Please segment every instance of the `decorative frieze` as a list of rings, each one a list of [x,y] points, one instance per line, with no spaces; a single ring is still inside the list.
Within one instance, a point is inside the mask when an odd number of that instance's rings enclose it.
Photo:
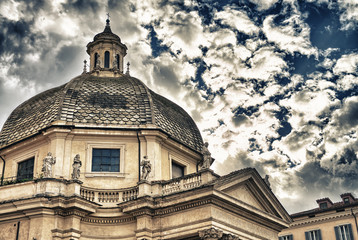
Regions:
[[[90,223],[101,224],[115,224],[128,222],[135,221],[135,217],[131,217],[133,216],[129,217],[113,218],[112,218],[88,217],[83,217],[82,216],[81,221]]]
[[[84,212],[73,209],[67,210],[60,209],[56,209],[55,211],[55,215],[59,215],[64,217],[68,216],[73,215],[81,217],[85,217],[86,216],[86,212],[85,214]]]

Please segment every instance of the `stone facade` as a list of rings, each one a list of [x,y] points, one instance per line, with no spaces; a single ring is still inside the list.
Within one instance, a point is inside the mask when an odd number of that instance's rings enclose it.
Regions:
[[[290,217],[255,169],[242,169],[221,177],[208,168],[214,160],[203,143],[199,130],[190,116],[179,106],[150,90],[139,80],[123,74],[123,59],[120,60],[120,69],[111,68],[113,53],[125,57],[126,47],[120,41],[119,37],[111,32],[108,20],[105,31],[95,36],[94,41],[87,46],[91,61],[90,72],[86,72],[64,85],[42,93],[19,106],[8,119],[0,135],[0,169],[2,169],[0,192],[0,239],[56,240],[131,239],[151,240],[168,239],[244,239],[276,239],[279,232],[289,224]],[[96,67],[93,53],[98,52],[100,57],[106,51],[110,52],[109,68]]]
[[[358,205],[358,199],[354,198],[352,194],[346,193],[341,195],[342,201],[334,203],[328,198],[317,199],[318,207],[313,209],[297,213],[291,215],[293,222],[291,223],[289,228],[283,230],[279,235],[281,240],[311,240],[314,234],[317,240],[325,239],[340,240],[351,240],[358,239],[358,227],[357,223]]]

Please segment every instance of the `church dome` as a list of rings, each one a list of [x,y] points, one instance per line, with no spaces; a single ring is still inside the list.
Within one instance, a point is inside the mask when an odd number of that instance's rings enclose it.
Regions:
[[[203,143],[201,135],[194,121],[180,106],[150,90],[143,82],[133,77],[122,74],[118,77],[100,77],[85,73],[73,79],[66,84],[46,91],[37,95],[23,103],[14,110],[6,121],[0,134],[0,149],[35,135],[54,125],[86,128],[117,129],[157,129],[162,131],[178,142],[200,153]]]

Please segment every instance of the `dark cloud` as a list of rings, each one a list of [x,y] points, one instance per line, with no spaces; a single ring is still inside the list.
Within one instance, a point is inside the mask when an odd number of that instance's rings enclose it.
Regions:
[[[144,26],[149,32],[147,37],[150,42],[153,57],[157,57],[164,52],[170,51],[169,50],[170,48],[164,44],[163,45],[163,41],[159,39],[155,30],[153,26],[151,25]]]
[[[345,127],[349,128],[358,126],[358,99],[355,100],[357,101],[352,101],[347,104],[344,108],[340,115],[338,116],[338,120],[340,124],[344,127]]]
[[[214,169],[222,174],[245,167],[255,167],[263,175],[272,173],[271,186],[279,195],[290,212],[307,209],[306,202],[322,197],[356,190],[357,164],[357,153],[358,91],[355,55],[358,51],[358,21],[347,15],[348,7],[342,2],[308,1],[209,0],[187,1],[173,1],[163,0],[148,2],[81,0],[70,0],[58,5],[55,1],[33,1],[15,1],[20,3],[12,14],[0,16],[0,104],[3,115],[0,120],[1,124],[13,108],[34,94],[68,81],[82,72],[83,61],[86,57],[85,46],[96,33],[103,31],[107,12],[110,11],[112,31],[119,35],[128,48],[126,59],[131,61],[131,72],[161,94],[174,98],[180,105],[186,105],[201,129],[204,137],[217,153]],[[236,21],[236,17],[244,22]]]
[[[82,14],[85,12],[88,12],[97,13],[100,8],[100,4],[98,1],[94,0],[68,0],[66,3],[62,4],[63,8],[66,10],[73,10]],[[112,3],[114,1],[109,1],[109,3]],[[112,6],[112,4],[107,4],[110,6]]]

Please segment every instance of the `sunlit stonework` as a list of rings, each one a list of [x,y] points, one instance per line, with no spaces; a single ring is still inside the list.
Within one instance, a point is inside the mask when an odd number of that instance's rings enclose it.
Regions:
[[[115,239],[277,239],[278,232],[289,225],[290,217],[256,170],[251,168],[238,170],[224,176],[217,175],[209,168],[214,161],[193,119],[179,106],[149,89],[143,82],[129,75],[129,69],[124,73],[124,59],[127,49],[118,36],[112,33],[108,19],[105,30],[95,36],[93,41],[87,45],[87,52],[90,56],[90,69],[84,68],[83,73],[65,84],[43,92],[23,103],[14,110],[5,123],[0,135],[1,182],[0,191],[0,239],[64,239],[68,240]]]

